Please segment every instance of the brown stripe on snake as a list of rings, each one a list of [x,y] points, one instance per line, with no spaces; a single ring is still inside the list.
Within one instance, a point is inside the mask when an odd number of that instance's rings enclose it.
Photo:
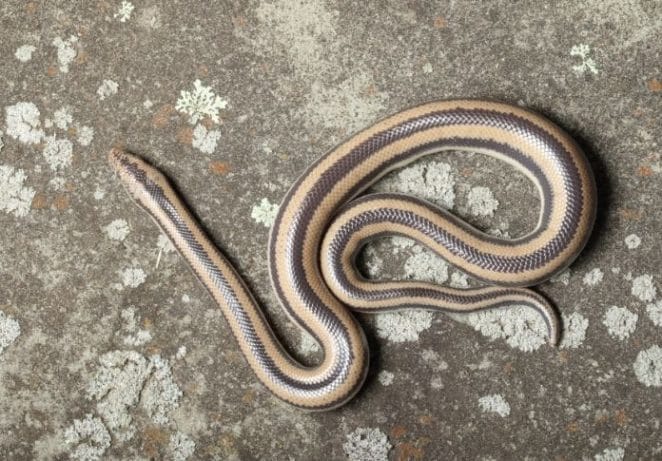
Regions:
[[[289,317],[316,338],[325,352],[322,363],[308,368],[294,361],[279,343],[240,276],[209,239],[162,175],[154,168],[134,156],[114,149],[110,160],[132,197],[156,219],[219,305],[249,365],[263,384],[279,398],[305,409],[320,410],[337,407],[351,398],[363,383],[369,362],[364,333],[342,301],[361,311],[377,312],[414,306],[460,312],[519,304],[537,309],[547,323],[551,343],[558,341],[559,323],[557,315],[543,297],[526,288],[488,287],[463,291],[416,282],[405,286],[400,282],[374,283],[359,279],[353,266],[353,256],[367,239],[389,231],[411,235],[480,279],[503,285],[527,285],[542,280],[569,264],[584,246],[595,216],[595,188],[591,171],[580,149],[564,132],[546,119],[517,107],[487,101],[463,100],[432,103],[403,111],[364,130],[317,160],[291,188],[281,206],[270,236],[269,265],[274,290]],[[489,154],[516,165],[535,183],[541,194],[541,211],[537,228],[524,238],[506,241],[490,237],[420,201],[384,196],[360,199],[337,215],[340,208],[393,168],[435,151],[451,149],[468,150]],[[349,299],[346,295],[352,288],[362,299]],[[379,203],[379,214],[365,209]],[[335,241],[330,260],[327,242]]]

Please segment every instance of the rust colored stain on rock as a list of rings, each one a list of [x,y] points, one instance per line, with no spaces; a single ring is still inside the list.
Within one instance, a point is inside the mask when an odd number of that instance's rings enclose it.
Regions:
[[[228,173],[230,171],[230,167],[227,163],[220,161],[211,161],[209,164],[209,170],[214,174],[220,175],[224,175]]]
[[[181,143],[187,145],[192,145],[193,129],[190,127],[185,127],[178,130],[176,136],[177,141]]]
[[[170,117],[175,111],[174,106],[170,104],[166,104],[161,107],[154,115],[152,119],[152,125],[156,128],[162,128],[168,125],[170,121]]]
[[[442,16],[438,16],[434,18],[433,24],[436,29],[441,29],[447,27],[448,23],[446,19]]]
[[[37,193],[33,198],[32,202],[31,203],[31,208],[34,209],[43,209],[47,207],[48,205],[48,199],[46,195],[42,193]]]
[[[68,195],[64,194],[57,194],[53,202],[53,206],[56,210],[61,211],[65,210],[66,209],[70,206],[70,199]]]
[[[653,78],[647,82],[647,88],[652,92],[662,92],[662,81],[658,80],[657,78]]]

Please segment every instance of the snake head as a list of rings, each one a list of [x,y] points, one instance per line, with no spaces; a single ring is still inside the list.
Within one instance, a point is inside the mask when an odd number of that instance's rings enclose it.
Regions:
[[[109,153],[108,158],[109,163],[120,179],[123,185],[131,197],[140,205],[144,207],[150,203],[150,197],[167,187],[167,178],[155,168],[137,156],[117,148],[113,148]]]

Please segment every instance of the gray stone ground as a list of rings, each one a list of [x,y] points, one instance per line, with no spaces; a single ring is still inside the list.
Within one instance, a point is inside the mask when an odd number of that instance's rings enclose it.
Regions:
[[[0,132],[0,451],[2,459],[447,459],[608,460],[661,458],[662,314],[661,228],[662,3],[656,0],[473,2],[335,2],[320,0],[252,2],[118,1],[29,2],[12,0],[0,4]],[[109,147],[119,144],[147,158],[169,174],[218,243],[236,262],[290,348],[308,364],[320,358],[315,345],[284,318],[269,287],[265,251],[268,228],[280,198],[307,164],[353,132],[386,115],[423,101],[457,97],[486,97],[520,104],[542,112],[570,131],[585,148],[598,178],[601,211],[591,243],[568,273],[539,287],[562,311],[567,329],[560,349],[547,348],[538,318],[518,309],[457,319],[422,312],[362,317],[374,355],[367,384],[351,404],[331,413],[307,414],[280,403],[255,381],[209,297],[147,216],[133,205],[105,164]],[[449,208],[484,230],[507,236],[519,236],[536,224],[538,202],[532,184],[509,167],[478,155],[443,154],[384,179],[379,188],[416,193]],[[366,251],[362,269],[376,278],[411,277],[465,286],[474,282],[409,241],[379,241]]]

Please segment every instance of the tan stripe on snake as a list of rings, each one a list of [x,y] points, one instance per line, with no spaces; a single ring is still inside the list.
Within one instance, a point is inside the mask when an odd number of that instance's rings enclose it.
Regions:
[[[592,172],[582,151],[566,133],[545,118],[516,106],[479,100],[456,100],[428,103],[393,115],[362,131],[321,157],[298,179],[284,198],[271,232],[269,250],[269,265],[273,288],[282,305],[294,322],[314,336],[325,352],[321,363],[309,368],[295,361],[279,343],[242,278],[205,234],[161,172],[134,155],[115,149],[110,152],[110,161],[131,196],[146,210],[166,233],[220,307],[245,358],[261,382],[278,397],[303,409],[320,410],[335,408],[350,400],[362,385],[368,369],[368,352],[364,334],[349,309],[372,313],[398,309],[419,308],[452,312],[465,312],[520,304],[535,309],[547,323],[550,344],[558,343],[560,331],[558,315],[546,299],[526,287],[540,283],[567,267],[583,249],[592,228],[596,210],[596,192]],[[425,201],[396,194],[375,194],[355,197],[388,172],[424,155],[445,150],[480,152],[511,163],[530,178],[540,192],[541,208],[538,226],[527,235],[510,241],[492,237]],[[387,234],[401,234],[415,239],[461,269],[491,286],[461,290],[422,282],[377,282],[364,279],[356,270],[353,259],[368,240]]]

